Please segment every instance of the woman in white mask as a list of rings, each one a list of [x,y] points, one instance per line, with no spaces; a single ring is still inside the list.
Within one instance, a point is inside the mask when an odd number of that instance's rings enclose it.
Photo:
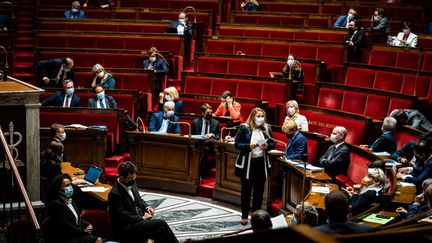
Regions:
[[[292,120],[296,122],[299,131],[308,131],[308,122],[306,117],[302,115],[299,114],[299,106],[296,100],[289,100],[286,104],[286,116],[284,122],[284,123],[288,121],[288,120]]]
[[[362,179],[359,191],[354,190],[352,187],[342,188],[342,190],[346,192],[350,198],[351,204],[352,206],[351,211],[354,216],[362,212],[363,212],[371,207],[372,203],[382,203],[383,197],[383,192],[386,180],[386,176],[382,169],[378,168],[369,168],[367,176]]]
[[[403,32],[399,32],[397,36],[388,36],[388,44],[394,46],[412,47],[416,47],[418,42],[418,36],[411,32],[411,26],[410,22],[406,21],[404,21],[402,25],[403,26],[402,31]]]
[[[240,153],[235,164],[235,175],[240,177],[241,181],[241,200],[242,218],[240,223],[244,225],[248,224],[249,209],[256,210],[261,209],[262,205],[264,186],[270,171],[270,163],[268,155],[268,151],[274,148],[273,134],[270,125],[266,123],[266,115],[263,109],[256,107],[251,112],[246,122],[239,127],[236,137],[235,144],[236,149],[240,150]],[[252,191],[253,189],[253,195],[252,208],[250,208],[250,203]]]
[[[163,111],[164,107],[164,103],[167,101],[171,101],[174,102],[175,106],[175,113],[184,113],[184,109],[183,102],[180,100],[178,100],[179,96],[177,89],[175,87],[171,86],[164,89],[164,91],[159,94],[159,100],[158,111]]]
[[[106,72],[103,66],[99,64],[95,64],[92,69],[93,80],[91,85],[92,85],[93,89],[96,85],[100,85],[105,89],[114,89],[115,87],[115,80],[112,74]]]
[[[303,93],[303,84],[304,74],[302,69],[301,64],[295,57],[294,55],[290,54],[289,54],[287,59],[287,63],[283,68],[282,72],[285,79],[286,78],[291,79],[299,82],[296,87],[296,93]]]

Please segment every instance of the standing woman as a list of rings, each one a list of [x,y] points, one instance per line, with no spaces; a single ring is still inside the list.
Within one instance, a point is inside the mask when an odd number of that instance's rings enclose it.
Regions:
[[[271,166],[267,152],[275,147],[271,127],[270,125],[266,123],[266,115],[264,110],[257,107],[252,110],[245,124],[241,125],[238,130],[235,141],[235,148],[241,151],[235,165],[235,175],[239,176],[241,180],[241,199],[242,217],[241,224],[245,226],[248,222],[248,218],[250,207],[251,193],[253,188],[253,194],[252,211],[261,209],[262,205],[264,186]]]
[[[115,87],[115,80],[112,74],[106,72],[103,66],[99,64],[95,64],[93,67],[92,71],[93,79],[91,86],[94,88],[97,84],[101,85],[104,89],[114,89]]]
[[[283,68],[282,72],[285,79],[286,78],[291,79],[299,82],[296,87],[295,93],[303,93],[303,88],[304,74],[302,69],[301,64],[295,57],[293,54],[289,54],[287,59],[287,63]]]
[[[290,120],[294,121],[297,124],[299,132],[300,131],[308,131],[308,123],[307,118],[303,115],[299,114],[299,106],[297,101],[295,100],[289,100],[286,104],[286,111],[287,111],[284,123]]]

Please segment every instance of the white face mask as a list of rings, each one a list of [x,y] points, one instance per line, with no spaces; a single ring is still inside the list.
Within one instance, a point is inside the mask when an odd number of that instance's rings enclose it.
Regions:
[[[97,76],[100,78],[103,78],[105,74],[103,71],[101,72],[99,72]]]
[[[294,62],[294,60],[290,59],[287,61],[288,66],[291,67],[293,66]]]
[[[72,12],[75,13],[77,13],[79,10],[80,9],[72,8]]]
[[[287,109],[287,113],[291,116],[295,114],[295,112],[296,112],[294,107],[290,107]]]
[[[151,62],[155,62],[156,61],[156,57],[150,57],[149,59]]]
[[[333,143],[336,143],[338,139],[337,140],[337,135],[335,134],[331,134],[330,139]]]
[[[264,117],[256,117],[255,120],[256,125],[261,126],[264,122],[265,118],[264,120]]]
[[[165,100],[169,101],[173,100],[172,99],[171,95],[165,95]]]
[[[166,116],[169,118],[174,116],[174,111],[171,110],[166,112]]]

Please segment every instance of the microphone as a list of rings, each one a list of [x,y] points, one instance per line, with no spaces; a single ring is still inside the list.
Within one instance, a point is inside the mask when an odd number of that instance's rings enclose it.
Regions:
[[[270,140],[271,140],[277,143],[284,144],[282,145],[286,148],[287,147],[287,143],[284,142],[280,140],[274,138],[270,136],[270,135],[266,130],[262,130],[264,134],[266,134]]]
[[[191,137],[191,126],[188,122],[184,122],[178,121],[179,122],[172,121],[169,119],[167,119],[169,123],[174,124],[186,124],[188,127],[188,136]]]
[[[235,127],[222,127],[221,129],[220,142],[223,142],[224,140],[223,132],[226,130],[237,130],[237,127],[233,126]]]
[[[136,130],[138,133],[139,131],[139,124],[141,123],[143,129],[143,133],[147,132],[143,121],[140,117],[137,117],[136,122],[138,125],[137,129]]]

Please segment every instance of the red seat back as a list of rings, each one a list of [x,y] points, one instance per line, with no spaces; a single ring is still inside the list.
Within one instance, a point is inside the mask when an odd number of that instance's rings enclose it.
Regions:
[[[367,175],[368,163],[369,165],[370,160],[356,153],[351,152],[350,155],[350,164],[348,170],[347,175],[350,180],[356,184],[360,184],[361,180]]]
[[[389,72],[379,71],[377,72],[376,72],[374,84],[373,88],[378,89],[397,92],[400,92],[402,84],[403,75],[399,73]]]
[[[361,115],[365,113],[364,112],[366,101],[366,95],[362,93],[358,92],[345,91],[343,95],[342,105],[341,110],[344,111],[359,114]]]
[[[375,119],[384,119],[387,115],[389,103],[389,98],[384,96],[370,95],[367,96],[367,97],[364,116],[368,116],[371,117]]]
[[[340,110],[341,108],[342,101],[343,91],[339,90],[336,90],[328,88],[320,88],[317,106],[323,108],[333,109],[336,110]]]
[[[374,65],[385,66],[394,67],[396,63],[397,52],[395,51],[389,51],[372,49],[370,56],[369,63],[369,64]]]
[[[374,82],[375,74],[376,73],[372,70],[357,68],[355,68],[351,67],[347,69],[347,72],[345,78],[345,83],[346,85],[350,85],[364,87],[372,87]]]

